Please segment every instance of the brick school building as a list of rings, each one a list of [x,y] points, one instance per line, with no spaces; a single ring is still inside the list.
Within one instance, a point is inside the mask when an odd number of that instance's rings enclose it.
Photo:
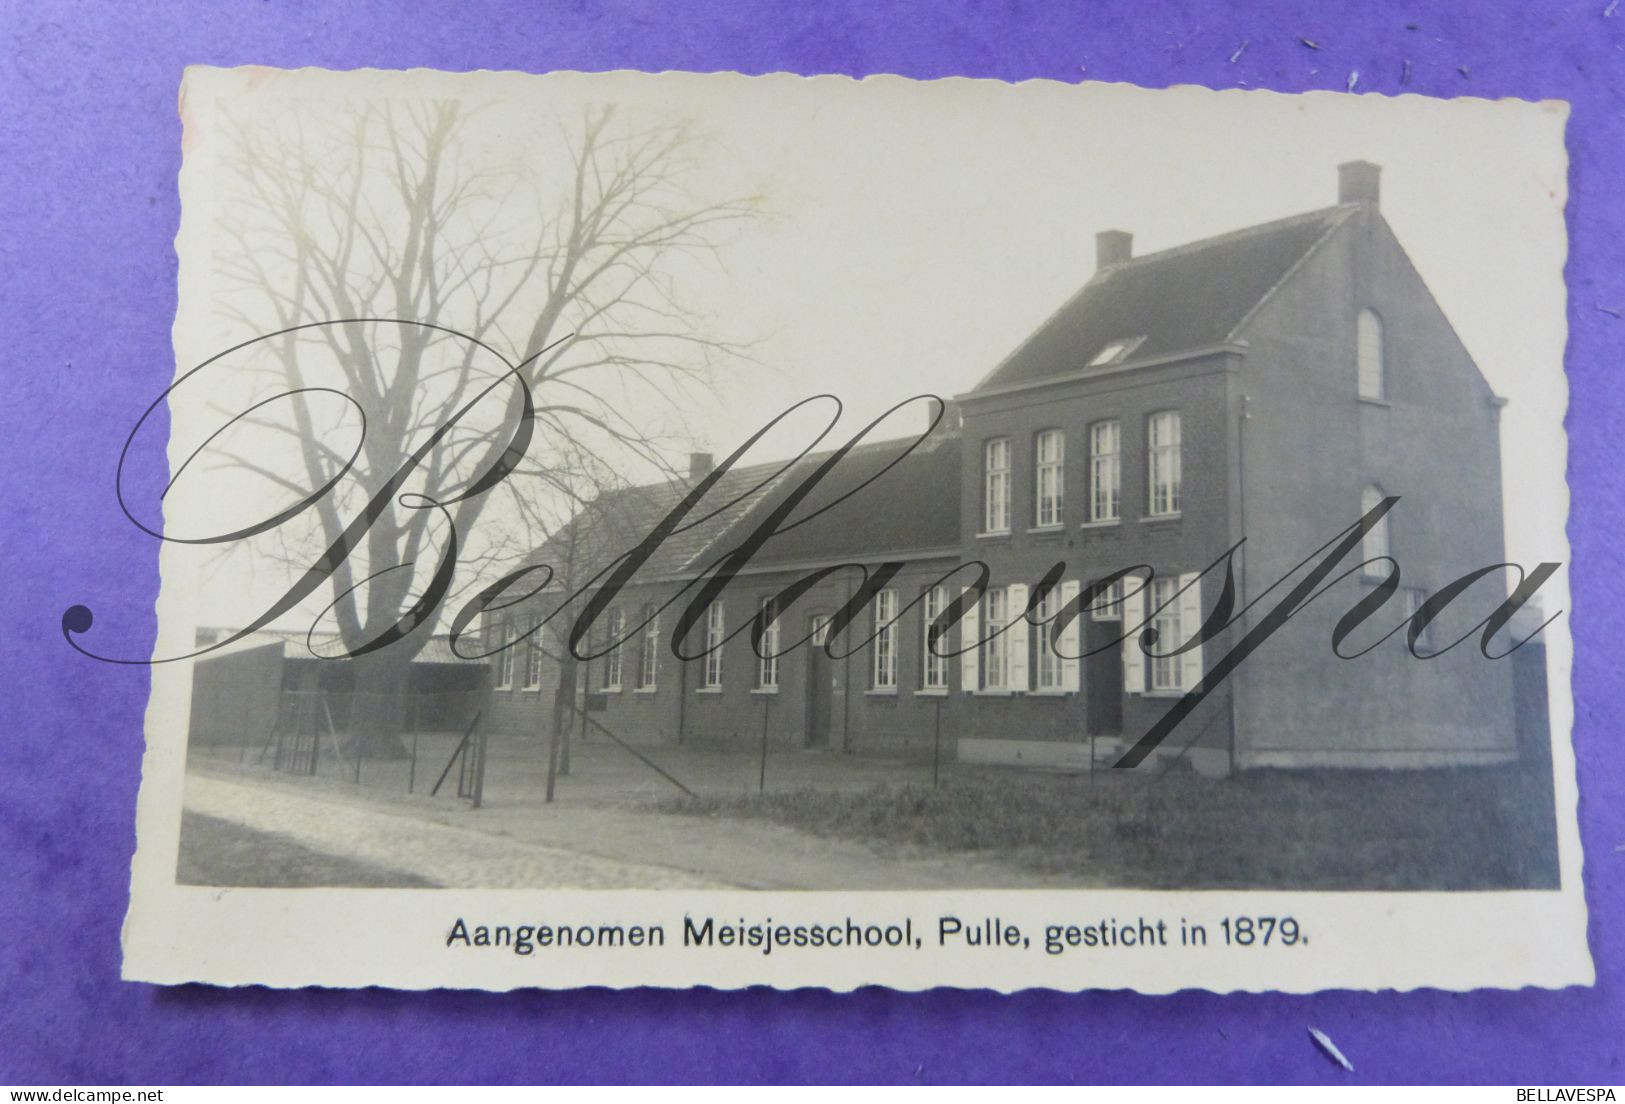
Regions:
[[[673,627],[705,577],[829,457],[725,470],[688,517],[712,516],[667,538],[594,624],[590,659],[570,667],[573,703],[631,743],[756,746],[764,727],[774,747],[927,755],[937,739],[962,761],[1079,769],[1112,761],[1161,717],[1278,602],[1294,569],[1388,496],[1401,499],[1338,570],[1348,576],[1303,608],[1200,702],[1156,754],[1213,774],[1264,766],[1413,767],[1507,762],[1519,754],[1514,667],[1545,662],[1535,646],[1500,661],[1485,659],[1474,639],[1432,660],[1410,655],[1402,632],[1347,660],[1331,648],[1337,621],[1388,573],[1383,556],[1400,564],[1400,588],[1345,652],[1373,641],[1446,583],[1504,559],[1498,399],[1486,382],[1379,210],[1379,167],[1358,161],[1339,166],[1335,205],[1139,257],[1127,232],[1098,233],[1094,276],[968,392],[958,395],[926,438],[861,444],[832,468],[787,519],[812,519],[769,537],[697,618],[681,661],[672,652]],[[563,618],[537,629],[562,590],[486,615],[483,631],[495,655],[493,723],[510,732],[548,734],[560,685]],[[607,492],[537,553],[537,562],[582,581],[643,539],[712,472],[709,456],[695,455],[688,478]],[[1505,598],[1506,582],[1492,578],[1471,589],[1427,628],[1420,649],[1462,637]],[[1168,643],[1188,641],[1220,602],[1224,568],[1203,574],[1236,545],[1231,624],[1204,644],[1170,656]],[[987,567],[958,622],[932,650],[931,624],[978,576],[971,562]],[[1090,607],[1057,632],[1050,618],[1083,595]],[[830,640],[830,622],[857,597],[863,609]],[[767,602],[769,611],[759,657],[750,628]],[[1156,628],[1160,646],[1142,648],[1140,627]],[[885,564],[884,586],[862,587]],[[812,578],[790,601],[784,589]]]

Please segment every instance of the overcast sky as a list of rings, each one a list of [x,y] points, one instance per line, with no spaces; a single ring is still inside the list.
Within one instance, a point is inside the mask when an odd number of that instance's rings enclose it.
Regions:
[[[726,367],[717,382],[722,400],[694,412],[698,444],[722,454],[791,401],[824,390],[841,396],[852,428],[913,393],[964,393],[1092,274],[1097,230],[1131,230],[1140,254],[1335,203],[1337,163],[1359,157],[1382,165],[1382,211],[1496,392],[1510,400],[1503,420],[1509,555],[1519,562],[1566,558],[1563,411],[1564,110],[1560,105],[1313,93],[1306,96],[1187,88],[1151,92],[1124,86],[832,78],[608,75],[482,76],[473,86],[436,75],[282,75],[213,73],[209,89],[223,96],[296,94],[317,105],[336,95],[458,96],[483,104],[481,140],[519,147],[534,140],[537,117],[577,115],[583,103],[617,102],[632,117],[692,119],[710,151],[689,182],[698,195],[762,194],[762,217],[726,243],[717,266],[696,261],[680,290],[726,336],[754,340],[755,363]]]
[[[1186,88],[1152,91],[1119,86],[951,81],[652,78],[625,76],[614,91],[628,105],[691,113],[716,144],[710,167],[720,193],[761,184],[771,217],[727,248],[728,279],[696,274],[695,288],[731,329],[764,335],[756,351],[763,366],[727,377],[727,400],[702,423],[712,445],[724,452],[791,398],[828,389],[841,397],[854,426],[921,390],[953,395],[968,390],[1094,272],[1094,233],[1110,227],[1132,231],[1140,254],[1336,203],[1336,164],[1359,157],[1382,165],[1382,211],[1496,392],[1510,400],[1504,415],[1509,554],[1520,562],[1565,558],[1552,541],[1566,518],[1563,354],[1566,166],[1561,105],[1314,93],[1306,96]],[[578,78],[561,78],[558,85],[590,88]]]

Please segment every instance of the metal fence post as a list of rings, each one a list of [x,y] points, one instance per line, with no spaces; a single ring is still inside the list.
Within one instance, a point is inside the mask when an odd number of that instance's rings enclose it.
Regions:
[[[761,737],[759,780],[759,792],[765,791],[765,775],[768,746],[769,712],[773,694],[763,694],[763,713]]]
[[[933,745],[933,767],[932,776],[934,789],[939,788],[940,774],[940,747],[942,700],[939,696],[935,702],[934,734]]]
[[[361,778],[361,761],[367,741],[357,731],[359,723],[355,710],[355,697],[353,692],[351,698],[349,728],[355,762],[354,767],[354,783],[359,785]],[[323,707],[327,714],[329,728],[334,732],[335,748],[338,743],[336,728],[333,723],[330,710],[324,700]]]
[[[409,768],[408,793],[413,793],[415,785],[415,774],[418,752],[419,735],[415,727],[412,735],[411,760]]]

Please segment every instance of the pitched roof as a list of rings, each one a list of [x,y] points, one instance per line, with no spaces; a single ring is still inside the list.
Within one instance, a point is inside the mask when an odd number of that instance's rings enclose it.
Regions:
[[[955,546],[959,539],[960,452],[957,435],[940,430],[909,452],[915,438],[868,443],[855,447],[798,503],[783,524],[792,528],[769,539],[751,559],[752,566],[859,559],[871,562],[887,554]],[[729,502],[712,517],[668,538],[640,569],[637,577],[644,580],[698,573],[736,547],[737,541],[764,521],[831,453],[811,453],[786,469],[783,462],[728,469],[688,516],[693,519]],[[584,580],[639,543],[689,492],[692,484],[682,479],[606,492],[582,509],[572,524],[544,544],[534,559],[560,570],[574,538],[578,580]]]
[[[1130,351],[1135,360],[1170,354],[1224,342],[1291,269],[1358,208],[1351,204],[1302,214],[1150,254],[1103,268],[976,386],[977,391],[1040,380],[1084,370],[1098,353],[1114,342],[1141,339]]]
[[[573,586],[586,581],[616,558],[636,547],[692,491],[693,483],[683,478],[605,491],[584,506],[570,523],[549,538],[532,558],[534,563],[550,565],[561,579],[574,577]],[[639,578],[659,578],[678,574],[753,506],[766,486],[772,486],[784,462],[728,468],[679,524],[681,529],[668,536],[639,570]]]
[[[957,434],[938,431],[909,451],[916,438],[878,442],[856,448],[846,456],[796,505],[775,534],[752,556],[751,565],[784,564],[842,559],[872,563],[892,553],[916,552],[957,546],[960,540],[960,509],[961,451]],[[768,516],[794,487],[830,455],[825,452],[805,459],[786,481],[775,487],[740,521],[734,532],[742,537]],[[707,554],[712,560],[732,549],[734,542],[723,539]]]
[[[249,649],[275,646],[284,650],[284,657],[291,661],[318,659],[338,660],[343,651],[341,634],[332,630],[311,631],[307,629],[264,628],[256,630],[241,640],[200,657],[199,662]],[[413,661],[417,663],[457,664],[464,665],[485,663],[485,659],[469,659],[454,653],[446,635],[434,635],[421,640],[420,649]],[[234,629],[215,628],[202,631],[217,638],[238,631]]]

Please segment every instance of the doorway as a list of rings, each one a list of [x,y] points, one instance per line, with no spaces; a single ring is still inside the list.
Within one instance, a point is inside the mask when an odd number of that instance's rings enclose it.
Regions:
[[[806,731],[805,746],[809,748],[824,748],[829,746],[831,720],[833,705],[833,664],[825,650],[829,619],[827,615],[814,615],[809,620],[810,641],[807,648],[806,697]]]
[[[1116,735],[1122,732],[1123,694],[1123,673],[1122,644],[1111,644],[1123,631],[1122,620],[1096,620],[1091,617],[1085,624],[1085,654],[1082,659],[1088,731],[1090,735]]]

